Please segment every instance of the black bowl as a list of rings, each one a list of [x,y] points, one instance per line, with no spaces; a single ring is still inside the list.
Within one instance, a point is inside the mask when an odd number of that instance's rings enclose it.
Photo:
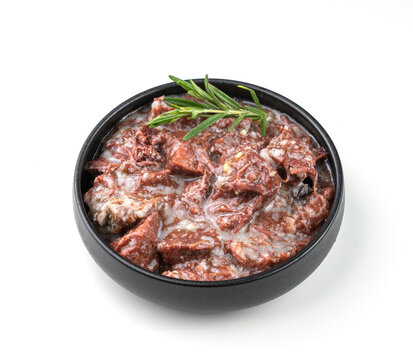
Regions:
[[[316,269],[330,250],[338,234],[344,211],[344,191],[343,174],[339,156],[333,143],[327,133],[313,117],[303,109],[283,96],[266,89],[250,84],[230,80],[210,79],[211,83],[230,95],[242,99],[249,94],[236,86],[241,84],[255,90],[261,103],[285,113],[289,115],[308,130],[327,152],[336,191],[330,214],[313,240],[295,256],[280,265],[252,276],[232,280],[203,282],[173,279],[150,272],[127,261],[109,247],[97,233],[87,213],[82,196],[91,186],[92,178],[84,169],[86,162],[90,161],[99,150],[102,139],[108,134],[117,122],[130,112],[151,102],[155,96],[181,94],[183,90],[173,82],[147,90],[129,99],[114,109],[100,121],[87,138],[80,152],[75,170],[73,196],[75,217],[80,234],[89,252],[101,268],[118,283],[135,294],[159,304],[187,311],[208,312],[235,310],[249,307],[269,301],[285,293],[300,283]],[[202,84],[203,80],[197,79],[196,84]]]

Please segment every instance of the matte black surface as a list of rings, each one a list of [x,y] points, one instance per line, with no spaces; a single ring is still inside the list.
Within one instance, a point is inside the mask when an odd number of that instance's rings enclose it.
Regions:
[[[271,269],[252,276],[233,280],[206,282],[200,282],[174,279],[152,273],[127,261],[109,247],[99,236],[87,214],[82,196],[92,185],[92,178],[84,169],[86,162],[90,161],[99,149],[102,139],[107,135],[117,122],[130,112],[151,102],[155,96],[181,94],[183,90],[173,82],[153,88],[134,96],[117,107],[102,119],[87,138],[80,152],[75,170],[73,196],[75,218],[81,237],[89,252],[100,267],[111,277],[122,286],[145,299],[170,307],[187,311],[208,312],[235,310],[249,307],[269,301],[285,293],[297,285],[310,275],[324,259],[335,241],[340,228],[344,210],[344,188],[342,167],[335,146],[326,132],[314,118],[299,106],[282,96],[269,90],[250,84],[230,80],[210,79],[211,83],[230,95],[237,98],[249,100],[249,93],[236,86],[240,84],[254,89],[261,103],[289,115],[308,130],[327,152],[336,192],[329,216],[311,243],[289,260]],[[202,84],[204,79],[197,79],[196,84]]]

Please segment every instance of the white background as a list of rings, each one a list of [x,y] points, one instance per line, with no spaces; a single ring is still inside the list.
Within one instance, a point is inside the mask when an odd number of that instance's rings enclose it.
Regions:
[[[411,358],[413,222],[412,144],[413,60],[413,3],[407,0],[342,2],[314,1],[236,1],[106,2],[11,1],[1,3],[0,14],[1,198],[2,250],[0,265],[2,295],[0,299],[0,358],[5,359],[123,359],[129,358],[204,359],[222,358],[255,359],[289,358],[294,359]],[[117,285],[93,262],[83,245],[74,223],[71,200],[72,176],[77,155],[87,135],[103,116],[122,101],[148,88],[168,82],[168,73],[184,78],[203,77],[207,71],[210,76],[251,82],[281,93],[301,105],[319,120],[336,143],[344,166],[346,185],[346,210],[342,228],[336,243],[327,258],[311,277],[289,293],[267,304],[239,312],[206,316],[175,312],[141,300]]]

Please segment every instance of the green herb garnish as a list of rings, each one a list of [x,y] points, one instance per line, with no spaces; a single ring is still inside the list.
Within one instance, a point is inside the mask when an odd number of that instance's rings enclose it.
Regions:
[[[230,133],[244,118],[248,118],[254,121],[260,121],[262,135],[265,136],[265,128],[267,121],[267,117],[266,113],[261,106],[255,91],[244,86],[238,85],[238,87],[249,91],[254,102],[257,108],[246,105],[242,105],[214,86],[209,83],[207,74],[204,81],[205,91],[191,80],[188,82],[173,76],[169,76],[169,78],[186,90],[187,94],[199,100],[198,102],[183,98],[167,97],[164,98],[165,103],[175,109],[170,111],[163,113],[148,122],[147,125],[152,128],[165,124],[169,124],[183,117],[188,117],[192,119],[199,117],[205,118],[205,120],[188,132],[183,138],[184,142],[198,135],[202,131],[216,122],[224,118],[234,118],[234,120],[228,129]]]

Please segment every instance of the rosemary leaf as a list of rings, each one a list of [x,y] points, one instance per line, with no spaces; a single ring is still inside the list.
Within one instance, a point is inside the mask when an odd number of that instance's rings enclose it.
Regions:
[[[239,109],[243,109],[243,108],[240,104],[223,92],[214,86],[213,85],[209,85],[211,89],[218,98],[223,101],[227,104],[234,108]]]
[[[187,94],[199,101],[180,98],[170,97],[165,97],[164,101],[174,109],[161,114],[150,121],[146,124],[151,128],[165,124],[169,124],[183,117],[187,117],[193,119],[201,117],[206,119],[196,126],[185,135],[183,140],[189,140],[216,122],[224,118],[235,118],[227,130],[232,131],[244,118],[248,118],[255,122],[260,121],[262,135],[265,135],[265,129],[267,121],[267,115],[260,104],[255,91],[239,84],[239,87],[249,91],[254,102],[257,108],[247,105],[243,106],[222,91],[209,83],[208,75],[205,76],[204,83],[205,91],[192,80],[186,81],[171,75],[170,79],[186,90]]]
[[[246,109],[252,112],[257,114],[262,115],[262,111],[259,110],[250,106],[246,105],[245,104],[245,109]]]
[[[166,123],[171,123],[182,117],[187,116],[188,116],[192,113],[188,112],[184,112],[178,111],[180,112],[174,112],[177,110],[172,110],[174,111],[167,112],[160,115],[146,124],[152,128]]]
[[[267,121],[266,118],[262,120],[261,123],[261,131],[263,136],[265,136],[266,126]]]
[[[205,89],[210,96],[212,97],[214,104],[218,105],[221,109],[225,110],[229,108],[228,107],[226,104],[220,102],[216,96],[211,88],[211,86],[209,83],[208,75],[206,73],[204,83]]]
[[[238,87],[249,91],[254,102],[261,111],[263,111],[262,107],[261,106],[257,96],[254,90],[251,89],[247,87],[240,85],[238,85]]]
[[[242,114],[238,116],[232,123],[228,129],[228,132],[231,132],[236,126],[240,124],[243,119],[244,119],[246,115],[244,114]]]
[[[173,105],[178,106],[178,108],[183,107],[190,107],[208,109],[209,107],[207,104],[201,103],[186,99],[182,98],[170,97],[165,97],[164,100],[170,107],[171,103]]]
[[[199,133],[219,120],[225,117],[225,114],[216,114],[211,116],[207,119],[202,122],[186,134],[183,139],[185,141],[190,139],[194,137],[199,134]]]
[[[213,103],[213,98],[207,93],[203,90],[197,85],[192,81],[194,80],[190,80],[191,86],[192,84],[193,91],[199,95],[198,98],[200,97],[208,101]]]
[[[216,109],[216,110],[220,108],[206,100],[200,99],[206,104],[207,104],[210,109]],[[193,96],[191,97],[198,98],[199,100],[199,96],[197,92],[192,90],[189,90],[188,93],[188,95]]]
[[[174,76],[170,75],[169,74],[169,78],[176,83],[186,90],[188,91],[191,90],[191,85],[187,82]]]

